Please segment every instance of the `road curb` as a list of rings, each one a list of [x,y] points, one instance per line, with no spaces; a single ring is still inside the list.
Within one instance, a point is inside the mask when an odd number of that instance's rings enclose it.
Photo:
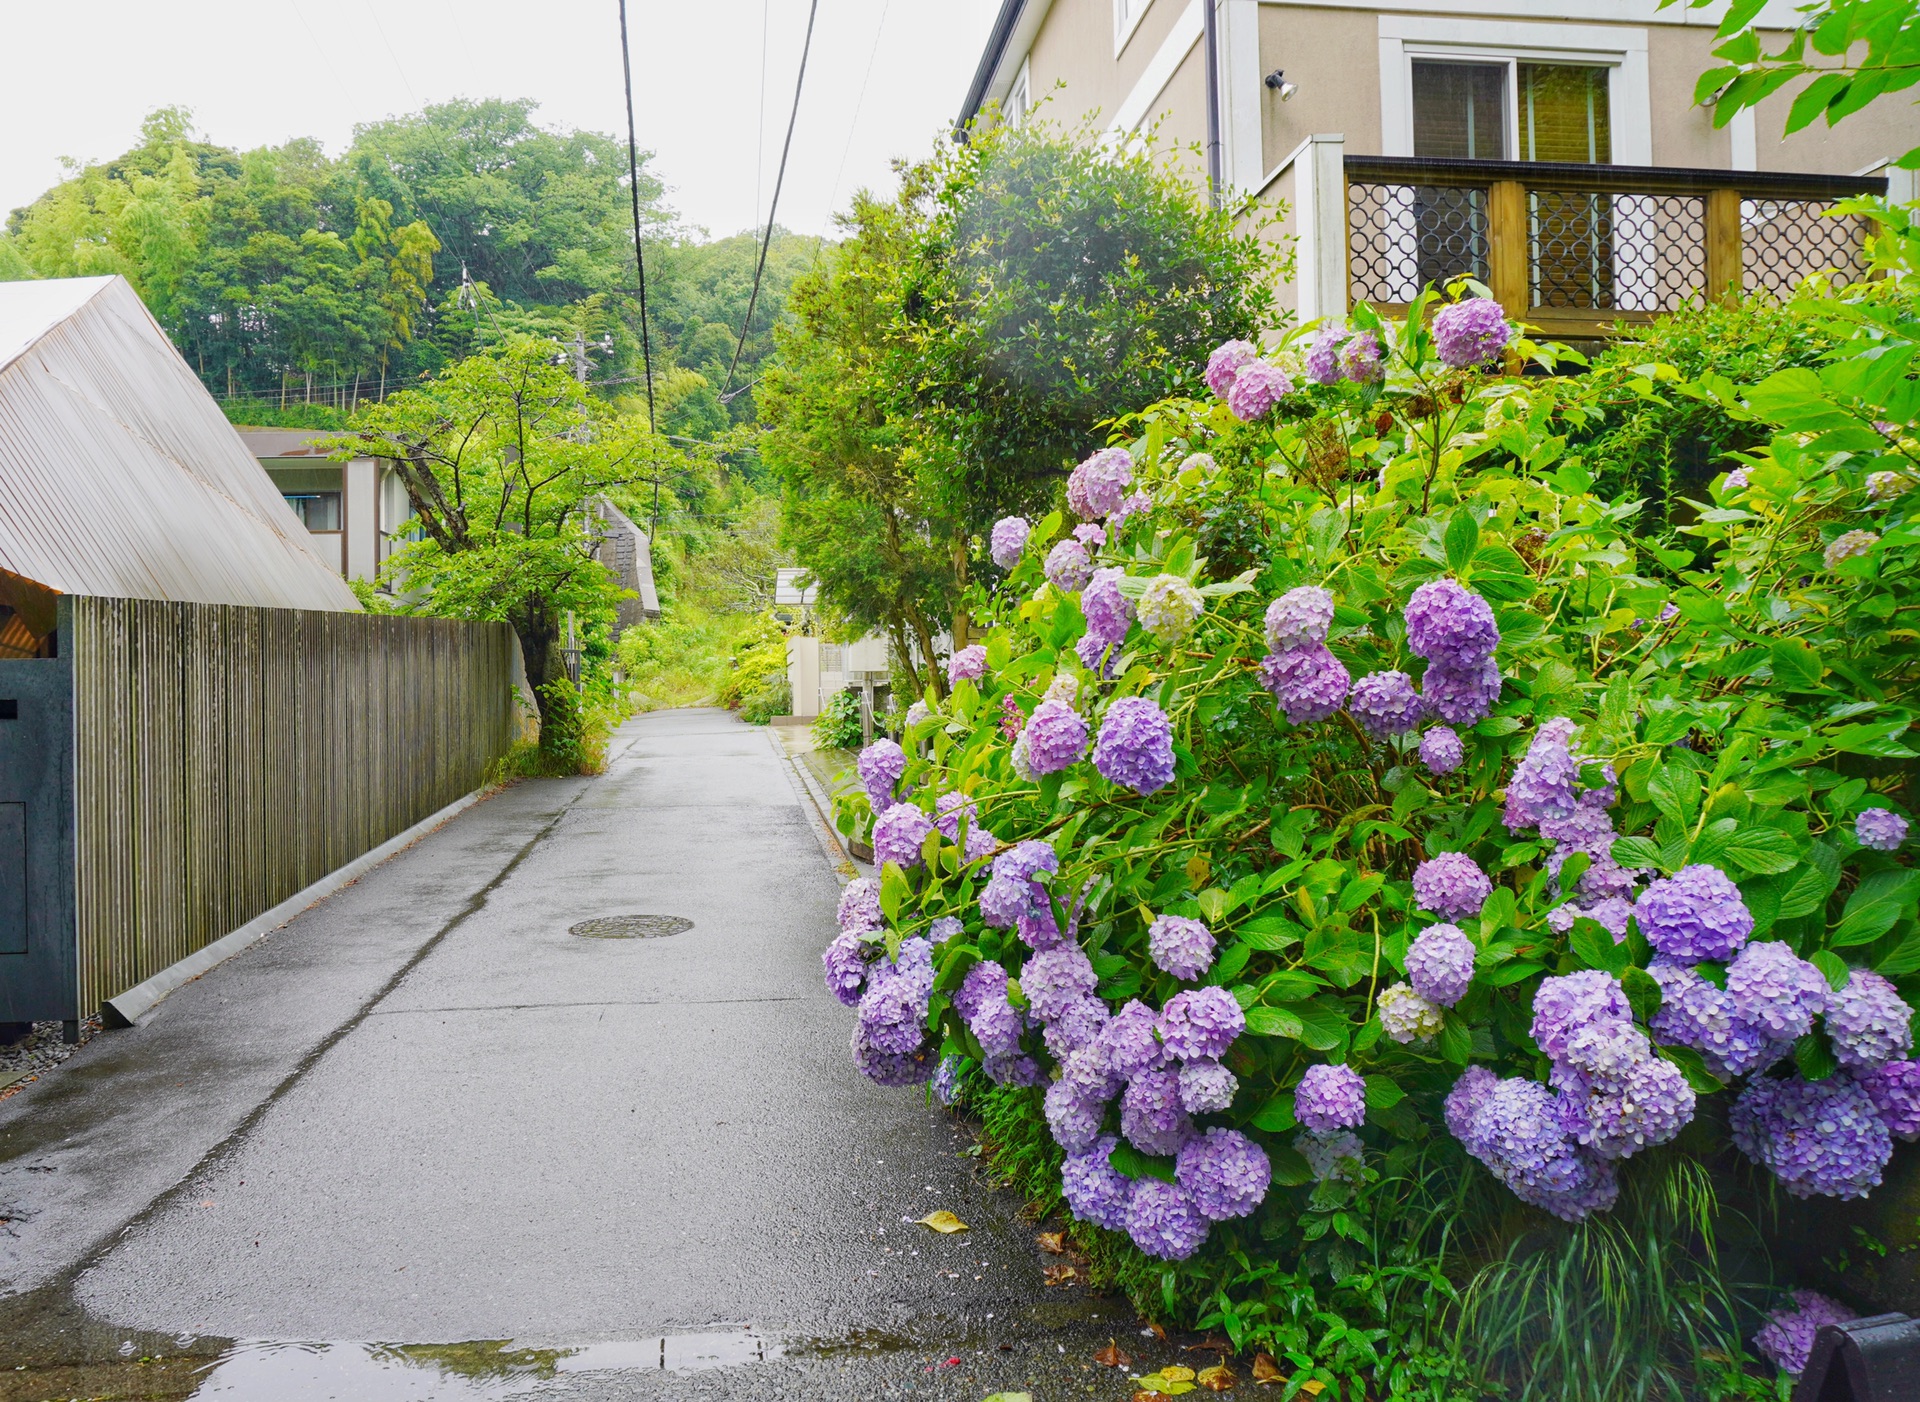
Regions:
[[[806,766],[787,751],[777,735],[770,728],[767,733],[770,744],[802,799],[802,807],[828,861],[843,884],[861,875],[861,868],[851,857],[832,825],[832,802]]]

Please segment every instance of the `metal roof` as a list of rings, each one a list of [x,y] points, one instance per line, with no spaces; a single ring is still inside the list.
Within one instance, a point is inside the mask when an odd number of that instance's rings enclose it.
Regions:
[[[818,582],[812,579],[808,570],[797,567],[778,567],[776,571],[775,606],[813,606],[817,602]],[[803,578],[810,580],[803,588],[800,582]]]
[[[240,437],[125,279],[114,277],[0,283],[0,568],[60,593],[337,611],[359,608],[351,589],[315,552],[305,530]]]

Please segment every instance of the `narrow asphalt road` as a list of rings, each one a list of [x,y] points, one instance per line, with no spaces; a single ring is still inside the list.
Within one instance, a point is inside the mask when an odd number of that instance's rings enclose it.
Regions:
[[[1047,1398],[1128,1395],[1126,1377],[1087,1362],[1109,1335],[1147,1345],[1124,1302],[1042,1285],[1042,1261],[1016,1198],[982,1180],[968,1130],[917,1092],[874,1087],[851,1069],[848,1014],[823,991],[817,954],[831,936],[839,883],[812,827],[818,820],[768,735],[711,710],[656,713],[624,726],[601,778],[522,783],[491,797],[168,1000],[146,1027],[101,1035],[57,1071],[0,1105],[0,1401],[59,1397],[408,1398],[979,1397],[1008,1388]],[[631,914],[682,917],[692,928],[662,938],[587,938],[569,932],[582,921]],[[912,1222],[945,1207],[972,1229],[943,1238]]]

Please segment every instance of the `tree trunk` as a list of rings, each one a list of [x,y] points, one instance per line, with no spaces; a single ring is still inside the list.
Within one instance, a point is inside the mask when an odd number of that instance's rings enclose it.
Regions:
[[[963,599],[969,582],[969,560],[966,540],[962,537],[955,542],[952,548],[952,554],[956,600]],[[971,620],[964,604],[957,604],[952,617],[951,627],[953,652],[957,653],[971,643]]]
[[[937,700],[943,700],[945,696],[944,678],[935,656],[930,627],[927,620],[917,608],[909,612],[909,619],[926,665],[926,677],[925,686],[930,686]],[[916,675],[916,686],[922,684]]]
[[[900,665],[905,671],[915,690],[917,700],[924,687],[918,670],[913,663],[908,628],[905,620],[897,618],[889,622],[888,629]]]

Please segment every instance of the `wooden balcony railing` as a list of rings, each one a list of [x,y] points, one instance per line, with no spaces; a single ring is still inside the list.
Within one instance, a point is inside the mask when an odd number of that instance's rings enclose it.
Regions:
[[[1886,193],[1886,179],[1739,171],[1345,155],[1344,159],[1346,302],[1366,301],[1386,315],[1403,309],[1422,286],[1468,274],[1485,283],[1512,316],[1555,338],[1599,337],[1692,304],[1758,295],[1785,296],[1807,275],[1823,271],[1839,286],[1865,277],[1863,218],[1828,214],[1843,197]]]

